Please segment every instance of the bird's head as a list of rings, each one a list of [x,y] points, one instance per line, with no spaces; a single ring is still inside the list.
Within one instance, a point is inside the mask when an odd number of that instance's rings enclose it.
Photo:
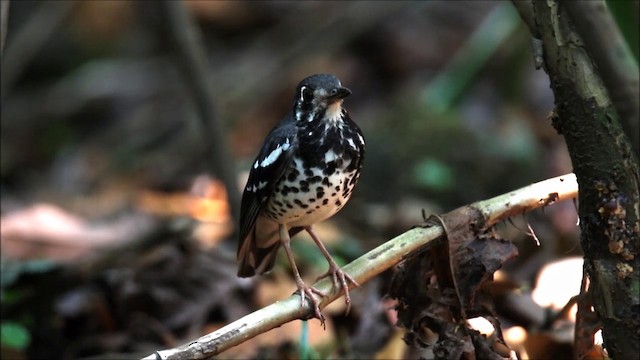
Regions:
[[[308,77],[301,81],[296,90],[294,110],[295,117],[298,122],[329,121],[341,121],[342,115],[342,105],[343,99],[350,95],[351,91],[347,88],[343,87],[339,79],[333,75],[325,74],[319,74]]]

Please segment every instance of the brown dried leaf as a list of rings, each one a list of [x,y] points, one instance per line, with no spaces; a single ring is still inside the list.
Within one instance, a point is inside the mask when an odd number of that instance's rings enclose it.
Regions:
[[[415,254],[403,263],[394,277],[389,295],[398,299],[398,324],[408,330],[404,340],[411,346],[422,348],[431,348],[436,359],[498,359],[504,357],[504,351],[496,352],[497,348],[508,349],[502,337],[498,320],[494,315],[493,297],[483,289],[503,263],[517,255],[517,248],[511,243],[498,237],[492,232],[481,231],[482,218],[480,213],[472,207],[464,207],[450,213],[440,219],[447,233],[447,240],[432,244],[421,253]],[[490,339],[469,328],[465,319],[482,315],[493,324],[496,330],[495,336]]]
[[[499,269],[504,262],[517,256],[518,252],[516,247],[509,241],[498,238],[494,232],[481,233],[471,224],[468,217],[462,217],[457,210],[456,212],[445,215],[442,220],[447,232],[450,268],[455,286],[462,308],[463,315],[468,310],[478,311],[475,301],[476,295],[482,284],[493,279],[493,273]],[[462,213],[474,213],[473,208]]]

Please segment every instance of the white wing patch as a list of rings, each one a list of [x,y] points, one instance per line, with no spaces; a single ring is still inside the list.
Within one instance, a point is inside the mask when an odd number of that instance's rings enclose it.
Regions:
[[[264,159],[260,162],[259,166],[264,168],[269,166],[275,162],[280,156],[283,152],[288,150],[290,147],[290,143],[288,138],[287,138],[284,144],[280,144]]]
[[[348,138],[348,142],[351,148],[354,148],[352,149],[357,150],[357,148],[355,144],[351,138]]]
[[[262,181],[255,185],[247,185],[246,187],[246,191],[253,192],[264,189],[266,187],[267,183],[266,181],[262,182]]]

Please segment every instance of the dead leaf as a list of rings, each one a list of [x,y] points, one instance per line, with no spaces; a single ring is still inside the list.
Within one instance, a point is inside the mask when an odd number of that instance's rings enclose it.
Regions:
[[[440,218],[447,234],[447,240],[433,243],[421,253],[414,254],[403,263],[393,280],[390,295],[398,299],[398,324],[409,330],[405,338],[407,344],[418,347],[431,347],[436,359],[502,359],[508,348],[503,340],[499,322],[494,312],[493,299],[489,293],[482,290],[488,282],[493,281],[493,274],[508,260],[517,256],[517,248],[511,243],[498,237],[493,231],[484,229],[479,224],[483,223],[480,212],[471,207],[462,207]],[[496,329],[495,336],[489,338],[470,328],[466,319],[483,315]]]

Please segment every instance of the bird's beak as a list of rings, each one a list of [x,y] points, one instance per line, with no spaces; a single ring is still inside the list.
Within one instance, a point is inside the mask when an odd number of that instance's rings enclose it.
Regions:
[[[349,89],[344,87],[340,87],[340,88],[333,89],[327,97],[327,99],[331,102],[346,98],[348,96],[352,93]]]

